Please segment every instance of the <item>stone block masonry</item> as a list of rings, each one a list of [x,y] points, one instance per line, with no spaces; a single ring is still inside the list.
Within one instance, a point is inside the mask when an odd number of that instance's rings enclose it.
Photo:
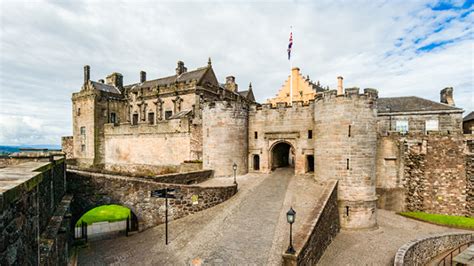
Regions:
[[[122,176],[96,173],[73,170],[68,170],[67,175],[68,193],[72,194],[74,198],[71,204],[72,218],[73,224],[84,214],[91,209],[102,205],[111,204],[116,204],[124,206],[128,208],[137,216],[139,225],[139,232],[165,222],[165,208],[164,199],[151,197],[151,191],[166,188],[176,188],[178,199],[169,199],[169,215],[172,220],[212,207],[232,197],[237,191],[237,185],[213,187],[204,187],[196,185],[187,185],[179,184],[161,183],[145,178]],[[203,171],[201,175],[208,176],[208,173]]]
[[[1,209],[0,222],[0,265],[17,265],[62,264],[67,261],[68,245],[67,228],[69,227],[67,216],[69,203],[65,196],[65,158],[57,158],[51,162],[31,161],[0,169],[0,205]]]

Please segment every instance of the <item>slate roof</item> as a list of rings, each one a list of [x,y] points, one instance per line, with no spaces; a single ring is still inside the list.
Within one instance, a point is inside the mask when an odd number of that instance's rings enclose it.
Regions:
[[[463,122],[465,122],[469,121],[474,120],[474,111],[472,112],[471,112],[463,118]]]
[[[183,73],[180,75],[175,75],[161,78],[152,80],[146,81],[143,83],[138,83],[132,84],[125,86],[125,88],[144,87],[164,86],[172,84],[176,82],[185,82],[193,80],[197,80],[199,82],[204,76],[209,68],[205,67],[204,67],[194,70]]]
[[[414,96],[410,96],[406,97],[399,97],[379,98],[377,102],[378,102],[378,109],[379,113],[409,112],[424,111],[436,111],[457,110],[462,111],[462,109],[456,107],[441,103],[436,102],[418,97]]]
[[[168,119],[179,119],[183,117],[188,116],[190,113],[191,115],[192,110],[184,110],[186,111],[182,111],[175,114],[169,117]]]
[[[248,94],[249,94],[249,90],[245,90],[247,91],[240,91],[238,92],[242,97],[247,98]]]
[[[121,94],[120,90],[114,86],[105,84],[100,82],[91,81],[93,87],[98,90],[108,92],[117,94]]]

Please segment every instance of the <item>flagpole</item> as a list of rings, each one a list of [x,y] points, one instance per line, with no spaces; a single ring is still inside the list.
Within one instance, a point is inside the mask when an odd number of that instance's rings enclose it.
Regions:
[[[293,68],[292,65],[292,59],[290,55],[290,61],[289,59],[290,63],[290,104],[292,107],[293,97],[293,78],[292,71],[293,73],[292,68]],[[293,40],[292,26],[290,26],[290,30],[292,37]]]

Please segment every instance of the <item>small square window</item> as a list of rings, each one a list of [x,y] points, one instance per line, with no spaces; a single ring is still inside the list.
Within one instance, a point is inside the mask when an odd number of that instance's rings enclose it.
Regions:
[[[86,131],[84,126],[82,127],[80,127],[80,135],[86,136],[84,135],[86,135]]]
[[[87,145],[83,144],[81,146],[81,152],[85,152],[86,146]]]
[[[172,115],[172,111],[165,111],[165,119],[169,119]]]
[[[148,120],[149,124],[153,124],[152,125],[154,124],[154,120],[156,120],[154,118],[155,116],[153,112],[149,113],[148,114]]]
[[[439,129],[439,127],[438,120],[427,120],[426,123],[425,127],[426,131],[438,131]]]
[[[137,125],[138,123],[138,117],[139,119],[138,114],[133,114],[132,117],[132,125]]]
[[[396,121],[396,131],[402,133],[407,133],[409,130],[409,125],[407,120],[400,120]]]
[[[116,115],[117,114],[113,112],[111,113],[110,114],[110,123],[115,123],[113,124],[117,123]]]
[[[308,139],[312,139],[313,138],[313,134],[312,130],[308,130]]]

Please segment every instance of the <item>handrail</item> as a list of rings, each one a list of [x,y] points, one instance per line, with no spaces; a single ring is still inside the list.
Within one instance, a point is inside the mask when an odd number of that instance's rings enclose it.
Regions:
[[[449,255],[449,264],[447,265],[453,265],[452,260],[454,255],[452,254],[456,251],[458,251],[457,255],[461,253],[461,247],[462,249],[465,245],[465,248],[467,248],[472,245],[474,244],[474,241],[470,241],[470,242],[463,244],[454,249],[449,253],[442,258],[436,265],[439,266],[441,265],[446,266],[446,260],[448,257]],[[463,250],[465,250],[464,248]]]

